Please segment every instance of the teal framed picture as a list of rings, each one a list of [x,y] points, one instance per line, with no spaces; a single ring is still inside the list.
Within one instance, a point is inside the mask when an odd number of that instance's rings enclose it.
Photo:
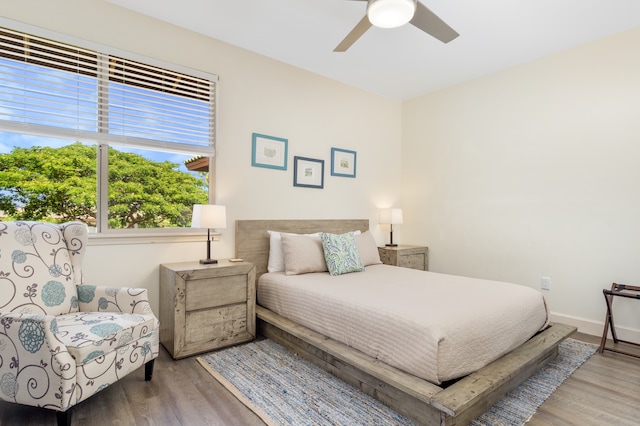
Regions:
[[[315,159],[295,156],[294,159],[294,186],[323,189],[324,181],[324,160]]]
[[[356,178],[356,157],[357,155],[355,151],[336,148],[331,148],[331,175],[335,176]]]
[[[252,166],[257,167],[261,167],[280,170],[287,170],[288,146],[288,140],[283,138],[276,137],[257,133],[252,133]]]

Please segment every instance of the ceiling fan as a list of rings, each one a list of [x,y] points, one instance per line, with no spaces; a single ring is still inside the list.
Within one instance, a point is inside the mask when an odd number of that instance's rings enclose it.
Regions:
[[[336,48],[333,52],[344,52],[352,45],[372,26],[383,28],[395,28],[410,22],[414,26],[441,41],[447,43],[460,35],[443,21],[428,8],[416,0],[355,0],[359,1],[367,1],[367,13],[361,20]]]

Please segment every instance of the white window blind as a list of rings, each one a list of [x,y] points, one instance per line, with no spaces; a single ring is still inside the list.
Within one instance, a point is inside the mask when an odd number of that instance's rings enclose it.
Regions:
[[[0,128],[7,131],[59,137],[200,154],[212,155],[215,144],[215,101],[216,79],[192,75],[34,36],[0,27]]]

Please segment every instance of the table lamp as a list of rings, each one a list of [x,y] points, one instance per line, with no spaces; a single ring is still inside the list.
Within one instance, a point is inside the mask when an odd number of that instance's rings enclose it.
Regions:
[[[217,260],[211,258],[211,241],[210,230],[214,228],[221,229],[226,228],[226,206],[204,204],[197,204],[193,206],[192,223],[191,228],[207,228],[207,258],[200,260],[200,264],[214,264],[218,262]]]
[[[393,224],[403,224],[403,216],[402,209],[396,208],[391,209],[384,209],[380,210],[379,215],[379,224],[390,224],[390,243],[385,246],[392,247],[397,247],[397,244],[393,244]]]

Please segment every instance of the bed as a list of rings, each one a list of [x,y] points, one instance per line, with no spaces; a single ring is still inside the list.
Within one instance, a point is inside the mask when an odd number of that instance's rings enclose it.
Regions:
[[[330,320],[346,323],[347,319],[336,319],[335,315],[351,314],[351,300],[345,302],[346,308],[334,310],[322,318],[323,310],[331,309],[318,303],[308,303],[299,313],[295,314],[295,289],[305,286],[299,283],[315,280],[316,273],[288,277],[281,273],[267,273],[269,254],[269,230],[300,234],[309,234],[321,231],[339,234],[353,230],[368,231],[368,220],[242,220],[236,222],[236,256],[256,264],[256,277],[264,276],[258,287],[263,286],[262,303],[267,306],[257,305],[258,329],[261,334],[274,340],[407,416],[423,424],[444,425],[466,424],[557,355],[559,343],[574,332],[575,328],[560,324],[549,324],[538,314],[536,329],[524,332],[534,335],[523,343],[517,340],[505,343],[507,353],[495,360],[487,363],[477,355],[478,367],[468,360],[458,363],[471,371],[461,371],[454,361],[441,373],[436,362],[435,369],[420,370],[421,365],[430,364],[424,360],[410,356],[413,366],[407,366],[393,358],[393,347],[400,348],[396,353],[405,354],[412,348],[401,349],[398,342],[376,334],[378,321],[364,321],[363,328],[356,328],[356,336],[362,334],[362,341],[342,337]],[[342,275],[343,281],[369,281],[375,276],[385,276],[387,281],[400,272],[398,282],[415,279],[444,280],[443,286],[465,286],[478,284],[458,277],[416,271],[385,265],[370,265],[362,273]],[[280,302],[270,302],[270,288],[274,282],[285,282],[284,295],[289,294],[294,301],[292,306],[286,307]],[[413,320],[410,316],[403,321],[398,320],[392,335],[405,333],[417,341],[428,342],[428,338],[416,334],[409,329]],[[374,310],[377,320],[388,309],[379,303]],[[309,317],[320,317],[319,325],[308,321],[304,314],[306,310]],[[353,294],[356,299],[363,290],[356,285]],[[363,346],[363,341],[371,343],[375,350]],[[460,352],[460,348],[452,347],[453,354]],[[514,316],[505,325],[517,321]],[[308,300],[315,300],[315,295],[307,296]],[[336,289],[329,289],[328,293],[337,293]],[[391,349],[384,349],[385,342]],[[544,329],[536,333],[538,327]]]

